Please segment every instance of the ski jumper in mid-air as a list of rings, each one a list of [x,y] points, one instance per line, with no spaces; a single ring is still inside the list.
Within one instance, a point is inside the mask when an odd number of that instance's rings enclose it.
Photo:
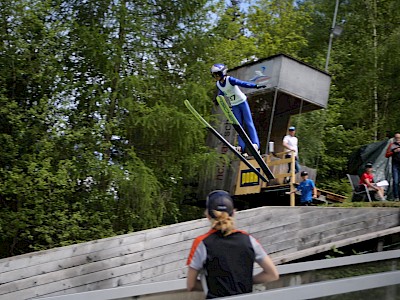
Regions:
[[[259,151],[260,144],[256,129],[255,128],[250,109],[248,104],[246,95],[241,91],[239,87],[250,88],[254,88],[258,89],[267,87],[264,85],[260,85],[240,80],[231,76],[227,76],[227,72],[228,68],[223,64],[214,64],[211,68],[211,75],[215,78],[217,87],[219,91],[217,95],[225,95],[230,101],[234,115],[242,127],[245,128],[252,143],[255,149]],[[238,136],[239,152],[245,152],[245,144],[242,138]]]

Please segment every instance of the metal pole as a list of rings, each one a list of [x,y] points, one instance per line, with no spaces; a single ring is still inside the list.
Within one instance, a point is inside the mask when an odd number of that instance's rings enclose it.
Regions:
[[[268,152],[268,147],[271,137],[272,128],[274,119],[275,112],[276,106],[277,97],[279,89],[278,84],[275,90],[273,102],[273,106],[272,108],[270,120],[268,132],[267,139],[266,153],[268,154],[272,154]]]
[[[336,25],[337,11],[338,13],[339,0],[336,0],[336,2],[334,14],[332,25],[330,32],[330,35],[328,49],[326,61],[325,67],[325,71],[328,72],[328,68],[330,56],[332,45],[332,41],[334,36],[333,31]]]

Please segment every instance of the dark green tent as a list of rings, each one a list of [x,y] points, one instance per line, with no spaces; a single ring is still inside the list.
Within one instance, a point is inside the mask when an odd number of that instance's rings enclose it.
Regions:
[[[391,167],[391,160],[385,157],[386,150],[391,140],[386,140],[368,144],[363,146],[356,151],[349,157],[348,164],[348,174],[355,174],[360,175],[363,173],[366,162],[370,162],[373,164],[374,172],[374,178],[376,182],[383,180],[387,180],[390,184],[387,190],[387,195],[389,200],[391,197],[391,188],[392,184]]]

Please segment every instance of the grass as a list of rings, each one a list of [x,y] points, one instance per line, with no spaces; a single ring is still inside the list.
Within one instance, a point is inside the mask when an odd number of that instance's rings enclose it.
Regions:
[[[400,200],[399,202],[391,201],[383,201],[363,202],[358,202],[344,201],[346,202],[339,203],[329,204],[325,206],[332,207],[390,207],[399,208],[400,206]]]

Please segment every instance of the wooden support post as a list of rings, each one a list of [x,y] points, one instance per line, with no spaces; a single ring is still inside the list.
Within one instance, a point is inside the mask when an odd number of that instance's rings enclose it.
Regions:
[[[292,152],[291,158],[290,179],[290,190],[291,192],[295,190],[294,182],[295,180],[295,156],[293,150]],[[295,193],[291,193],[290,196],[290,206],[295,206]]]
[[[377,244],[377,252],[380,252],[384,250],[384,238],[379,238]]]

